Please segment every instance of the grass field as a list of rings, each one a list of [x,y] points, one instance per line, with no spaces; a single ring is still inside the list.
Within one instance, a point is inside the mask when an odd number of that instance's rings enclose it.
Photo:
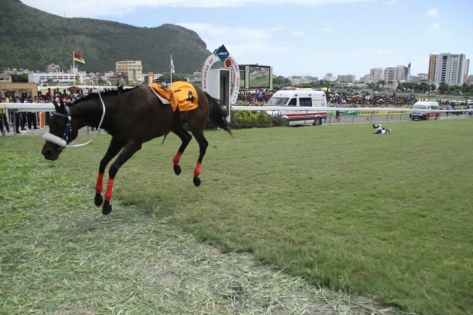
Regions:
[[[39,154],[42,143],[37,137],[0,138],[2,163],[10,168],[1,170],[2,205],[1,296],[10,296],[8,290],[16,289],[15,299],[2,299],[4,309],[29,310],[27,301],[45,299],[48,289],[55,292],[51,307],[61,305],[71,313],[70,305],[60,304],[78,283],[86,282],[106,268],[121,270],[112,278],[93,278],[94,284],[79,292],[74,307],[85,306],[95,293],[104,293],[91,307],[92,314],[105,299],[115,300],[118,308],[140,298],[156,307],[157,299],[167,299],[161,295],[130,296],[126,284],[141,286],[134,277],[136,270],[122,270],[119,263],[127,257],[136,255],[146,262],[149,247],[158,246],[153,236],[158,223],[194,234],[201,240],[215,245],[224,252],[248,252],[259,261],[322,286],[369,297],[395,307],[398,311],[425,314],[472,314],[473,296],[473,201],[471,161],[473,154],[473,120],[398,122],[390,125],[394,132],[389,136],[374,136],[367,124],[314,127],[235,130],[233,138],[219,131],[206,132],[210,144],[202,171],[202,187],[194,188],[192,182],[193,166],[198,155],[194,140],[182,160],[183,173],[178,177],[173,175],[171,159],[178,146],[177,138],[171,135],[162,146],[160,139],[150,142],[120,170],[115,183],[114,202],[120,204],[108,218],[101,218],[93,203],[96,172],[109,137],[100,135],[90,146],[79,149],[67,149],[57,162],[44,161]],[[62,256],[78,255],[78,247],[88,248],[91,255],[77,257],[75,264],[62,265]],[[45,253],[52,245],[58,254],[52,257]],[[117,247],[112,251],[99,248],[111,243]],[[80,267],[85,265],[94,273],[82,273]],[[41,199],[31,200],[39,190]],[[198,298],[206,295],[193,291]]]

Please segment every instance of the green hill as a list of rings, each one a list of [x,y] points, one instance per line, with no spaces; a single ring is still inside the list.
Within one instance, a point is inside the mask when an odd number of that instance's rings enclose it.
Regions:
[[[17,0],[0,0],[0,68],[23,68],[44,71],[49,63],[59,64],[62,69],[68,69],[72,62],[72,51],[80,52],[87,62],[79,68],[88,71],[100,71],[115,70],[115,61],[126,60],[141,60],[143,65],[143,71],[164,72],[169,71],[169,57],[172,53],[175,66],[177,72],[187,72],[200,71],[205,58],[210,54],[205,44],[195,32],[176,25],[165,24],[161,26],[152,28],[142,28],[114,22],[83,18],[65,18],[44,12],[28,6]]]

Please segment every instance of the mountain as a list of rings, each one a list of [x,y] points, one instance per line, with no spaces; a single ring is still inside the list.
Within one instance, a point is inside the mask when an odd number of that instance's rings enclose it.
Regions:
[[[72,51],[81,52],[87,64],[79,66],[81,70],[101,72],[115,69],[115,62],[123,60],[142,60],[143,72],[169,72],[170,54],[172,54],[176,72],[183,72],[188,73],[201,70],[202,65],[210,51],[206,49],[206,45],[195,32],[179,26],[167,24],[158,27],[146,28],[136,27],[120,23],[86,18],[65,18],[44,12],[28,6],[17,0],[0,0],[0,68],[23,68],[34,70],[45,71],[47,65],[52,63],[59,64],[62,69],[69,69],[72,62]]]

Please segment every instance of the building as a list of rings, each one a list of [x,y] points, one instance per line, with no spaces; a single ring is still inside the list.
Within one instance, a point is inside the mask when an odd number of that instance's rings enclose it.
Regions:
[[[0,76],[0,83],[12,83],[12,76],[9,74],[5,73],[1,73]]]
[[[291,76],[287,78],[289,79],[288,80],[292,82],[290,83],[294,85],[303,84],[307,84],[314,83],[318,81],[318,79],[317,77],[309,76]]]
[[[10,97],[16,97],[16,96],[20,97],[23,95],[34,97],[38,96],[38,92],[37,85],[33,83],[0,83],[0,96],[4,97],[7,95]]]
[[[60,72],[60,66],[53,63],[52,63],[48,65],[47,64],[46,71],[47,73],[51,73]]]
[[[337,78],[337,82],[340,83],[355,83],[356,79],[356,76],[351,74],[347,74],[345,75],[338,75]]]
[[[86,72],[79,72],[75,74],[74,73],[52,72],[45,73],[35,72],[29,72],[28,75],[28,82],[33,83],[40,85],[71,85],[83,83],[86,77]]]
[[[473,84],[473,75],[469,75],[467,80],[467,84]]]
[[[428,79],[436,84],[437,86],[443,83],[450,85],[462,85],[468,77],[468,73],[469,61],[464,54],[458,54],[442,53],[440,54],[431,54],[429,60],[429,66]]]
[[[359,81],[365,84],[368,84],[373,83],[373,78],[371,74],[367,74],[363,76],[361,76]]]
[[[370,69],[370,73],[371,79],[373,83],[376,83],[380,81],[384,80],[384,70],[381,68],[372,68],[374,69]]]
[[[142,65],[141,60],[129,60],[127,61],[120,61],[116,62],[116,68],[115,70],[117,77],[122,77],[123,75],[127,77],[129,83],[142,83],[143,81],[143,69]]]
[[[404,66],[400,65],[402,66],[393,67],[389,67],[385,68],[384,73],[384,81],[387,82],[394,82],[407,81],[409,73],[409,65],[408,67]]]

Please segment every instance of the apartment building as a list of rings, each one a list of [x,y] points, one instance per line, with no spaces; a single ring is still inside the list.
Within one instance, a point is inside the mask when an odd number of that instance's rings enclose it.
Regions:
[[[437,85],[444,83],[450,85],[461,85],[465,82],[468,77],[469,59],[466,59],[465,54],[458,54],[442,53],[440,54],[431,54],[429,60],[429,69],[428,76],[429,80],[433,82]]]
[[[119,61],[115,63],[116,68],[115,70],[117,77],[121,74],[125,74],[128,79],[129,84],[130,83],[142,83],[143,81],[143,69],[142,65],[141,60],[129,60],[125,61]]]

